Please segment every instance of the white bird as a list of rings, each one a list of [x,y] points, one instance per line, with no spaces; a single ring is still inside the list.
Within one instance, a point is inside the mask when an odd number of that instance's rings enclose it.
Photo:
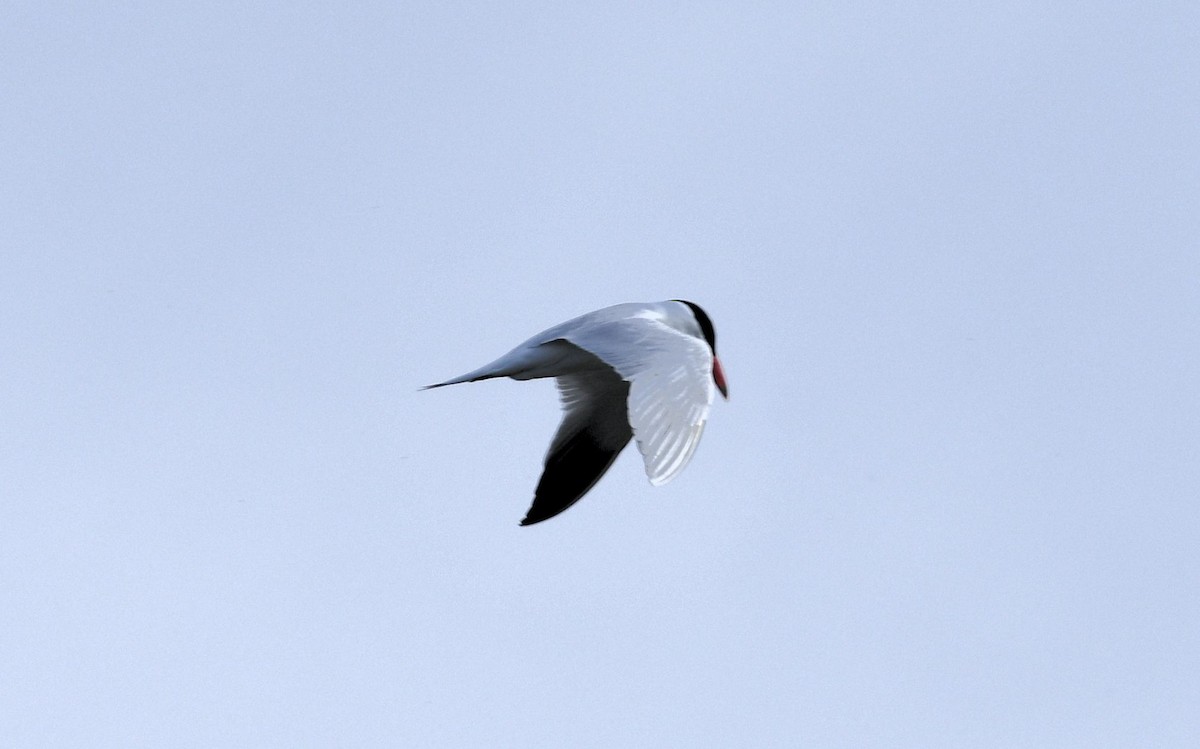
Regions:
[[[728,399],[724,375],[715,350],[715,331],[707,314],[693,302],[674,300],[661,302],[621,304],[594,311],[545,330],[486,366],[424,389],[500,377],[522,380],[556,377],[565,415],[550,446],[532,505],[520,525],[535,524],[563,512],[587,493],[604,474],[631,438],[636,438],[651,485],[662,485],[678,474],[689,461],[699,442],[713,398],[714,385]]]

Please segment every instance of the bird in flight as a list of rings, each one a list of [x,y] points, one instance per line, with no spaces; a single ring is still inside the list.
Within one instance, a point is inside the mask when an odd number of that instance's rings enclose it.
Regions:
[[[696,304],[682,299],[661,302],[619,304],[582,315],[539,333],[488,365],[424,389],[500,377],[522,380],[556,377],[564,414],[544,461],[544,469],[522,526],[542,522],[568,509],[597,483],[632,437],[636,441],[651,485],[666,484],[684,468],[698,445],[716,387],[727,400],[727,384],[715,348],[716,334],[708,315]]]

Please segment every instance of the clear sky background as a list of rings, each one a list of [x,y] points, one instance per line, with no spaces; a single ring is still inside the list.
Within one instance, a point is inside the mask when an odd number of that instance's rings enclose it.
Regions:
[[[1197,3],[838,3],[5,3],[0,31],[0,746],[19,747],[571,746],[1195,747],[1200,744],[1200,18]],[[703,442],[685,473],[652,489],[632,451],[569,513],[520,529],[559,412],[552,382],[493,381],[421,393],[418,387],[475,368],[549,325],[608,304],[678,297],[704,304],[716,324],[732,400],[715,404]]]

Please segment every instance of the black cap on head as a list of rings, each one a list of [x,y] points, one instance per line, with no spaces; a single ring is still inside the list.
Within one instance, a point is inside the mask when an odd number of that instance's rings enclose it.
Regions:
[[[673,301],[680,302],[688,306],[692,311],[699,325],[704,336],[714,353],[716,349],[715,343],[716,339],[715,329],[710,319],[703,309],[699,305],[686,300],[678,299]]]

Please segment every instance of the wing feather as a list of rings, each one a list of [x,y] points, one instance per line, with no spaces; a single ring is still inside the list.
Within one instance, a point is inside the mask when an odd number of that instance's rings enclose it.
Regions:
[[[633,435],[626,417],[626,405],[630,386],[610,367],[592,355],[580,352],[594,361],[593,365],[583,370],[556,378],[564,411],[564,416],[545,458],[544,469],[535,493],[534,501],[521,525],[530,525],[550,518],[564,511],[585,495],[606,472]]]
[[[689,462],[700,440],[715,390],[712,377],[713,355],[706,342],[672,328],[651,317],[633,317],[589,328],[580,333],[564,337],[608,364],[629,383],[628,420],[643,458],[646,474],[653,485],[662,485],[676,476]]]

